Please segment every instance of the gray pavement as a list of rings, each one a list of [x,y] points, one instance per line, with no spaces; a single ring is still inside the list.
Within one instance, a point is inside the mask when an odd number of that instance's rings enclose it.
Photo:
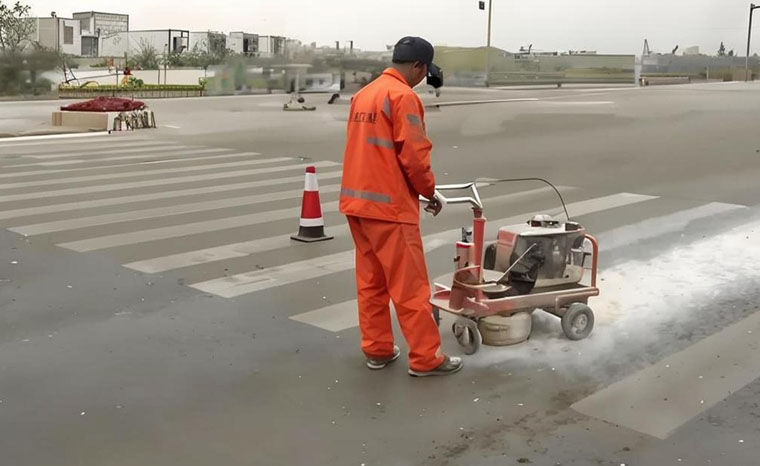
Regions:
[[[406,375],[405,357],[384,371],[368,372],[357,347],[350,235],[335,208],[348,106],[327,106],[325,96],[306,96],[319,107],[316,112],[282,113],[283,95],[150,101],[160,128],[136,133],[25,141],[0,140],[0,446],[5,463],[16,465],[283,465],[287,464],[410,465],[572,464],[577,465],[755,465],[760,449],[757,373],[752,364],[734,366],[696,351],[710,337],[729,353],[753,357],[759,349],[752,338],[730,338],[732,325],[752,333],[758,300],[756,266],[760,257],[760,142],[757,135],[760,86],[729,83],[644,88],[590,88],[479,90],[447,89],[439,99],[423,94],[426,103],[484,99],[531,99],[519,101],[428,110],[426,126],[435,144],[434,167],[440,184],[481,178],[546,177],[561,187],[573,215],[601,240],[601,296],[592,300],[598,324],[590,339],[573,343],[563,338],[557,319],[536,311],[531,340],[512,348],[485,348],[466,359],[464,372],[448,378],[417,380]],[[557,209],[556,199],[540,186],[520,183],[489,186],[481,191],[492,230],[503,220]],[[304,164],[317,163],[326,223],[336,239],[316,245],[291,244],[288,238],[297,228]],[[421,220],[431,278],[445,276],[451,269],[451,232],[471,220],[466,208],[451,207],[438,218]],[[614,405],[586,416],[572,406],[612,385],[632,387],[661,405],[625,399],[631,414],[618,425],[605,421]],[[0,120],[42,118],[56,102],[0,103]],[[658,410],[670,410],[667,425],[676,427],[659,437],[645,427]],[[670,358],[703,369],[691,383],[683,377]],[[657,369],[667,376],[649,386],[635,386],[644,371]],[[441,330],[445,352],[461,353],[444,320]],[[695,393],[704,393],[699,408],[688,402]]]

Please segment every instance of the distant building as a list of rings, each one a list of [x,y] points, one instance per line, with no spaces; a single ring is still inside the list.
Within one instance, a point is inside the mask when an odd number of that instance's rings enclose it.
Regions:
[[[699,46],[693,46],[688,48],[687,48],[683,51],[683,55],[686,56],[691,56],[700,55],[700,51]]]
[[[70,55],[79,55],[81,52],[81,29],[80,22],[72,18],[60,18],[56,16],[46,17],[47,18],[39,17],[31,18],[35,25],[35,30],[30,39],[31,40],[46,48]]]
[[[107,37],[121,32],[125,32],[129,30],[129,16],[125,14],[108,13],[91,11],[89,12],[79,12],[72,15],[73,18],[80,21],[81,39],[81,56],[88,57],[95,57],[99,56],[100,42],[101,37]]]
[[[203,31],[201,32],[190,32],[189,39],[189,51],[197,53],[203,53],[220,54],[224,52],[227,47],[226,41],[227,37],[221,32]]]
[[[263,57],[267,57],[284,56],[286,51],[286,38],[282,36],[259,36],[259,54]]]
[[[259,36],[256,34],[241,32],[230,32],[227,37],[226,46],[228,49],[234,53],[252,56],[258,56],[259,50]]]
[[[187,50],[189,46],[189,42],[191,33],[187,30],[169,29],[163,30],[151,30],[129,31],[116,33],[106,37],[101,37],[99,56],[104,57],[121,57],[125,55],[133,55],[147,48],[153,48],[159,56],[168,53],[181,53]]]

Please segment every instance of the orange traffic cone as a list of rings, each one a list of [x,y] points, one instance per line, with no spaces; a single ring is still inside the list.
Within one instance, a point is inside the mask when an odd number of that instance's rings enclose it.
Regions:
[[[313,242],[333,239],[333,237],[325,235],[324,226],[315,167],[309,165],[306,169],[305,180],[305,184],[298,234],[291,236],[291,239],[304,242]]]

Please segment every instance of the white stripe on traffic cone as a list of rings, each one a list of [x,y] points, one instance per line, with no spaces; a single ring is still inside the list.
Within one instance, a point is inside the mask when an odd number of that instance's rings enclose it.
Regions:
[[[324,222],[322,214],[315,166],[306,167],[304,194],[303,194],[301,215],[300,217],[298,234],[291,236],[291,239],[304,242],[312,242],[328,240],[334,237],[325,235],[324,230]]]

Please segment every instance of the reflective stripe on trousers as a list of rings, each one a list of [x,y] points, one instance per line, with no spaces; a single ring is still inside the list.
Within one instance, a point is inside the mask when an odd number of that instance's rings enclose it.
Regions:
[[[341,188],[341,195],[354,198],[359,199],[367,200],[375,202],[390,204],[391,200],[390,196],[378,193],[350,189],[346,188]]]

